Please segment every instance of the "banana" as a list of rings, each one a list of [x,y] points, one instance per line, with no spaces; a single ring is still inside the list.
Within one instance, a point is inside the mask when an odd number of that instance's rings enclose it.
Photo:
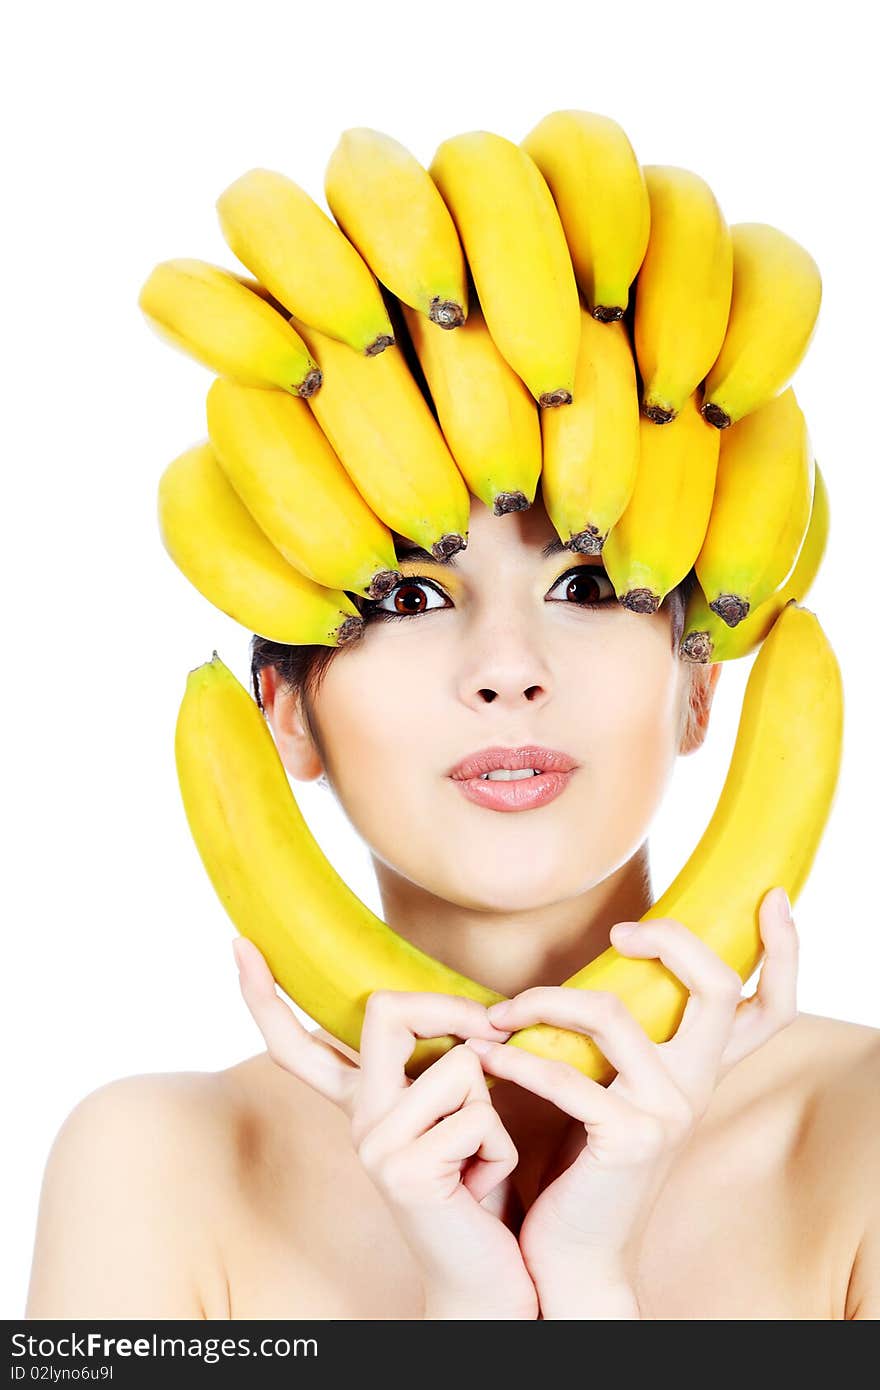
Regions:
[[[610,532],[602,550],[602,559],[619,600],[634,613],[655,613],[665,597],[688,573],[704,540],[712,506],[721,436],[702,419],[695,392],[662,430],[642,416],[640,420],[640,452],[635,487],[627,507]]]
[[[526,509],[533,502],[542,466],[541,429],[535,400],[492,341],[479,305],[472,303],[466,323],[451,334],[405,304],[402,308],[411,341],[426,379],[445,439],[470,491],[495,515]],[[552,417],[569,412],[549,412]]]
[[[814,613],[791,600],[780,613],[757,654],[747,682],[735,744],[725,782],[712,817],[686,865],[641,920],[675,919],[693,931],[747,982],[764,952],[758,921],[758,904],[770,888],[782,884],[793,904],[806,881],[834,801],[842,754],[844,703],[842,677],[836,657]],[[564,983],[570,987],[616,993],[655,1044],[667,1041],[680,1023],[689,995],[687,987],[656,958],[630,959],[610,947]],[[614,1069],[588,1035],[539,1023],[514,1032],[506,1044],[573,1066],[603,1085],[614,1078]]]
[[[719,354],[727,326],[732,294],[732,246],[729,228],[711,188],[700,176],[683,168],[652,165],[644,168],[650,203],[650,234],[647,250],[636,281],[634,335],[636,355],[643,384],[643,410],[648,418],[663,425],[673,418],[706,375]]]
[[[424,990],[473,997],[488,1006],[503,997],[438,962],[392,930],[363,904],[328,862],[301,815],[271,733],[254,700],[215,653],[212,660],[190,671],[176,722],[174,755],[187,821],[209,877],[233,922],[263,953],[275,978],[293,999],[336,1038],[357,1048],[368,993],[377,988]],[[422,1070],[460,1039],[446,1037],[418,1040],[407,1070]]]
[[[563,227],[547,184],[531,157],[515,143],[488,131],[475,131],[446,139],[437,149],[429,171],[451,213],[463,245],[487,325],[497,347],[543,408],[571,403],[580,334],[578,289]]]
[[[289,312],[368,356],[379,354],[394,341],[392,326],[375,276],[340,230],[303,189],[284,175],[257,167],[245,173],[222,193],[216,203],[222,232],[233,253]]]
[[[183,452],[165,468],[158,486],[158,523],[163,544],[175,564],[200,593],[224,613],[255,633],[278,643],[340,646],[361,636],[365,623],[344,591],[320,586],[289,564],[260,529],[226,477],[208,440]]]
[[[821,276],[816,262],[800,244],[773,226],[759,223],[740,223],[730,226],[733,250],[733,291],[729,321],[721,350],[705,381],[702,411],[708,421],[722,430],[770,400],[789,383],[806,352],[814,332],[821,302]]]
[[[791,387],[722,432],[716,489],[705,537],[694,566],[710,608],[732,628],[773,593],[789,573],[804,539],[811,509],[814,484],[814,462],[805,420]]]
[[[521,143],[524,150],[534,159],[550,188],[562,221],[579,286],[594,317],[603,323],[621,319],[628,305],[630,287],[643,261],[648,242],[650,225],[650,204],[643,171],[623,127],[609,117],[581,110],[558,110],[544,117]]]
[[[391,535],[358,492],[315,421],[306,403],[279,391],[249,387],[218,376],[207,395],[208,432],[221,467],[252,517],[286,560],[319,585],[352,591],[374,599],[382,598],[401,579]]]
[[[790,599],[803,600],[809,592],[825,552],[830,526],[829,498],[824,478],[816,460],[813,500],[808,528],[791,574],[779,588],[732,629],[709,607],[701,588],[697,585],[692,591],[685,613],[680,651],[681,657],[701,663],[733,659],[749,654],[764,640],[782,609]]]
[[[159,335],[216,372],[254,386],[274,386],[306,398],[321,387],[321,374],[297,332],[264,299],[247,288],[240,277],[201,260],[179,258],[157,264],[140,291],[138,305]]]
[[[487,1006],[503,996],[438,962],[388,927],[361,902],[329,864],[301,816],[272,736],[257,705],[215,653],[212,659],[189,672],[175,727],[176,768],[187,820],[203,864],[226,911],[239,931],[257,944],[281,988],[322,1027],[351,1048],[358,1049],[367,998],[375,989],[427,990],[473,997]],[[834,798],[842,750],[843,693],[839,665],[814,613],[792,601],[780,612],[749,673],[733,755],[721,795],[704,834],[677,878],[641,920],[674,918],[693,930],[747,981],[761,958],[758,903],[770,887],[782,883],[794,904],[812,865]],[[611,990],[622,1000],[655,1043],[668,1040],[680,1021],[689,991],[658,959],[629,959],[610,947],[563,983],[572,988]],[[542,1023],[517,1030],[506,1043],[568,1064],[604,1085],[615,1071],[588,1035]],[[413,1078],[460,1040],[449,1036],[418,1040],[405,1070]]]
[[[466,547],[469,521],[469,492],[425,399],[396,344],[371,363],[338,342],[295,319],[294,324],[307,343],[324,374],[322,390],[308,401],[320,426],[366,503],[387,526],[418,543],[440,560]]]
[[[252,276],[233,271],[229,272],[238,282],[253,293],[257,294],[264,302],[268,304],[289,323],[289,311],[270,293],[268,289]]]
[[[378,131],[361,127],[344,131],[332,155],[325,174],[325,193],[329,207],[341,228],[380,280],[399,300],[426,315],[442,328],[451,329],[464,323],[468,310],[467,276],[463,252],[452,218],[428,172],[402,144]]]
[[[573,402],[565,411],[541,412],[543,459],[541,482],[543,502],[561,540],[573,551],[599,555],[611,529],[625,511],[636,484],[640,452],[640,415],[635,366],[624,324],[615,321],[605,325],[581,309],[581,335]]]

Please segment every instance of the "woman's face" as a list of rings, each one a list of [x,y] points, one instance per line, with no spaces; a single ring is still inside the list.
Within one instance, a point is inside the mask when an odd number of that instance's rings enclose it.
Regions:
[[[472,496],[468,547],[445,565],[419,557],[400,560],[404,583],[375,605],[362,640],[334,655],[314,700],[311,715],[328,779],[352,823],[380,861],[422,888],[462,907],[500,911],[534,909],[586,892],[628,860],[643,842],[681,748],[693,668],[673,653],[669,601],[653,615],[631,613],[618,602],[599,558],[562,551],[545,556],[542,548],[558,539],[538,494],[531,510],[497,517]],[[449,772],[466,755],[497,746],[539,745],[569,754],[578,765],[557,797],[529,810],[501,811],[470,802]],[[396,537],[401,556],[410,543]]]

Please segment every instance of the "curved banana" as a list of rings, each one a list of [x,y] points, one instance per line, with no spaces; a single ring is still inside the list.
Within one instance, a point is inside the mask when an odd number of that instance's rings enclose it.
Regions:
[[[221,469],[212,446],[207,440],[183,452],[165,468],[158,485],[157,510],[161,539],[172,560],[200,593],[224,613],[257,634],[279,643],[339,646],[357,639],[363,633],[364,621],[345,592],[318,585],[287,562],[256,523]]]
[[[674,417],[714,364],[725,336],[732,295],[732,247],[730,231],[712,189],[700,176],[684,168],[651,165],[644,168],[650,203],[650,234],[647,250],[636,281],[634,335],[636,355],[643,384],[643,410],[650,420],[663,425]]]
[[[610,532],[602,551],[602,560],[620,601],[633,612],[654,614],[665,597],[688,573],[703,543],[713,502],[721,436],[703,421],[694,392],[670,423],[659,429],[642,415],[640,419],[640,453],[635,487],[627,507]]]
[[[391,534],[360,495],[321,431],[306,404],[282,392],[249,387],[218,376],[207,395],[208,434],[224,472],[253,518],[287,561],[319,585],[347,590],[375,599],[383,598],[401,579]]]
[[[470,491],[496,515],[526,509],[533,502],[542,466],[541,428],[534,398],[493,343],[478,303],[472,303],[466,323],[451,334],[407,306],[402,307],[410,338],[426,379],[445,439]],[[569,412],[549,412],[554,416]]]
[[[341,231],[303,189],[283,174],[257,167],[245,173],[221,194],[216,205],[223,234],[232,251],[282,305],[290,312],[368,356],[379,354],[394,341],[393,329],[374,275]]]
[[[624,324],[616,322],[605,325],[581,309],[581,337],[573,402],[566,410],[542,412],[543,465],[541,475],[542,499],[560,538],[572,551],[599,555],[609,533],[627,507],[637,482],[640,452],[640,415],[635,366]]]
[[[432,179],[416,158],[401,143],[377,130],[361,127],[344,131],[328,163],[324,183],[327,202],[340,227],[384,285],[403,303],[413,307],[442,328],[450,329],[462,325],[468,313],[467,277],[463,252],[452,218]]]
[[[830,525],[829,498],[824,478],[816,460],[815,465],[815,484],[809,525],[795,564],[790,575],[775,592],[732,629],[709,607],[701,587],[696,586],[691,593],[685,613],[680,650],[681,657],[700,663],[730,660],[749,654],[763,641],[783,607],[792,597],[800,603],[807,596],[825,553]]]
[[[373,512],[389,527],[424,547],[441,560],[467,547],[470,502],[468,490],[427,403],[397,344],[372,363],[338,342],[295,320],[295,324],[325,375],[322,390],[308,401],[313,413],[352,481]]]
[[[789,384],[813,337],[821,301],[821,276],[815,260],[800,244],[774,226],[758,223],[740,223],[730,226],[733,249],[733,290],[729,320],[722,348],[705,381],[702,411],[708,422],[723,430],[769,400]]]
[[[722,432],[716,489],[705,537],[694,567],[710,608],[732,628],[774,592],[787,576],[802,545],[810,515],[814,485],[814,463],[805,419],[791,387]]]
[[[451,213],[463,245],[487,325],[498,348],[543,408],[567,404],[572,399],[580,330],[578,289],[565,235],[553,198],[536,164],[522,148],[503,137],[486,131],[475,131],[447,139],[437,149],[429,171]]]
[[[746,686],[736,740],[724,786],[706,830],[682,870],[641,920],[675,919],[691,929],[747,982],[764,952],[758,921],[759,902],[770,888],[782,884],[793,904],[808,876],[834,801],[842,754],[844,699],[840,666],[815,614],[791,600],[782,610],[756,656]],[[631,959],[610,947],[564,983],[573,988],[608,990],[618,995],[655,1044],[668,1040],[678,1027],[689,996],[687,987],[656,958]],[[505,1044],[568,1063],[604,1085],[614,1077],[615,1071],[589,1036],[540,1023],[517,1031]]]
[[[621,319],[628,305],[630,287],[644,259],[650,228],[650,205],[644,174],[627,135],[618,123],[607,116],[580,110],[558,110],[544,117],[520,143],[538,166],[550,188],[562,222],[580,288],[593,316],[603,323]]]
[[[196,259],[178,258],[157,264],[141,289],[138,304],[157,334],[217,373],[254,386],[274,386],[306,398],[321,387],[321,375],[306,346],[291,324],[258,295],[245,286],[241,278],[219,267]]]
[[[189,673],[174,732],[177,774],[190,831],[216,892],[238,930],[258,945],[278,983],[318,1024],[351,1048],[358,1049],[367,998],[376,989],[430,990],[472,997],[487,1005],[504,996],[432,959],[370,912],[329,864],[300,814],[272,736],[256,704],[216,654]],[[678,877],[641,919],[676,918],[700,936],[746,981],[761,957],[758,903],[769,888],[782,883],[794,903],[806,880],[833,802],[842,749],[843,691],[838,663],[814,613],[791,602],[782,610],[750,669],[730,770],[708,827]],[[611,990],[621,998],[654,1042],[666,1041],[679,1024],[688,989],[656,959],[628,959],[611,947],[563,983],[574,988]],[[507,1044],[568,1063],[604,1085],[614,1070],[588,1035],[539,1023],[513,1033]],[[405,1070],[413,1078],[460,1040],[449,1036],[419,1040]]]

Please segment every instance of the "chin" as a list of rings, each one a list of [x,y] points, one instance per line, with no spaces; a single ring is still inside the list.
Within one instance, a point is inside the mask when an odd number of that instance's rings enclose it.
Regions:
[[[442,880],[431,890],[445,900],[469,909],[503,913],[538,910],[586,891],[594,881],[582,852],[567,854],[557,841],[551,853],[541,854],[537,846],[531,852],[508,857],[491,850],[479,856],[472,844],[442,867]]]

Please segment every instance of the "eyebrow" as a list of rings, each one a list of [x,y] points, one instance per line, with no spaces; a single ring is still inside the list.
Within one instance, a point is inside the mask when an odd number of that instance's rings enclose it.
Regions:
[[[399,560],[410,559],[417,559],[454,568],[456,562],[457,554],[451,555],[442,560],[438,560],[425,549],[414,544],[400,543],[396,547],[396,555]],[[564,552],[567,548],[557,536],[546,544],[541,551],[542,559]]]

